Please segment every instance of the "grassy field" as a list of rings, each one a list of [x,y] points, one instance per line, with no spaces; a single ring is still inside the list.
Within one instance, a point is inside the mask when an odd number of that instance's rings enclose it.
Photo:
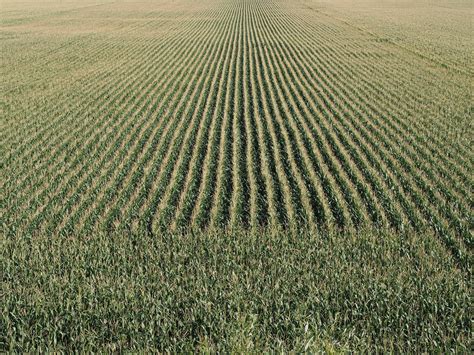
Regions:
[[[472,317],[469,304],[474,222],[474,159],[472,2],[463,0],[415,1],[335,0],[142,0],[66,0],[24,1],[0,0],[0,215],[2,287],[1,296],[0,350],[66,350],[257,351],[261,350],[390,351],[469,350]]]

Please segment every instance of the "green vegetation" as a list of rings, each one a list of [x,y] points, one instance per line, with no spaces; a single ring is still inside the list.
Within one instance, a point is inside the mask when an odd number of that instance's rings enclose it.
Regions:
[[[272,350],[381,351],[468,351],[472,318],[469,304],[474,222],[474,180],[471,1],[286,0],[84,0],[0,1],[0,221],[2,286],[1,297],[0,351],[71,350],[253,351]]]
[[[253,232],[213,230],[203,233],[147,235],[131,234],[98,234],[91,236],[48,236],[10,239],[2,246],[3,294],[1,323],[5,338],[5,350],[129,350],[192,351],[197,350],[230,351],[290,350],[363,351],[388,350],[406,352],[468,350],[471,317],[468,282],[438,239],[427,233],[420,237],[376,232],[364,232],[348,234],[320,234],[314,231],[277,231]]]

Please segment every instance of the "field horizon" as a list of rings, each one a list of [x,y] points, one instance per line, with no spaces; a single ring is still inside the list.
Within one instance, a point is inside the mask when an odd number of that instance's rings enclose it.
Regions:
[[[0,226],[3,276],[0,351],[62,351],[257,352],[264,351],[383,352],[468,352],[472,319],[469,302],[474,224],[473,78],[472,1],[460,0],[294,0],[84,0],[0,0],[1,95],[0,100]],[[309,283],[300,285],[297,275]]]

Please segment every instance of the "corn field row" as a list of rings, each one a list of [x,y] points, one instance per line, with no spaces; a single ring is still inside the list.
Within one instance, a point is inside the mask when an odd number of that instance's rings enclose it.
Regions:
[[[247,228],[314,225],[321,229],[357,229],[371,227],[378,229],[428,231],[435,233],[461,264],[466,264],[466,251],[472,247],[473,213],[473,172],[472,130],[464,129],[473,112],[463,75],[404,52],[329,14],[305,7],[305,1],[257,0],[216,0],[199,3],[182,0],[168,8],[165,2],[146,2],[135,8],[133,3],[104,4],[28,18],[29,28],[6,20],[2,27],[19,34],[33,48],[41,35],[50,46],[29,54],[13,39],[3,40],[1,144],[3,227],[6,234],[63,234],[121,230],[157,233],[163,229],[176,229],[241,226]],[[72,18],[84,18],[84,32],[70,33]],[[87,26],[94,26],[96,34],[87,33]]]

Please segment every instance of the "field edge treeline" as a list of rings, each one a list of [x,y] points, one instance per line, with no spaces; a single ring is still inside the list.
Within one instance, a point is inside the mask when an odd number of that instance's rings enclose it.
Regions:
[[[469,348],[470,300],[469,275],[460,269],[453,257],[438,238],[429,233],[394,232],[385,230],[372,230],[348,232],[325,232],[308,228],[287,230],[269,229],[263,230],[223,229],[181,233],[163,232],[154,236],[144,233],[99,233],[92,235],[18,235],[2,239],[2,333],[1,348],[6,351],[82,350],[105,351],[137,350],[180,351],[259,351],[266,350],[289,351],[394,351],[398,352],[451,351],[464,352]]]

